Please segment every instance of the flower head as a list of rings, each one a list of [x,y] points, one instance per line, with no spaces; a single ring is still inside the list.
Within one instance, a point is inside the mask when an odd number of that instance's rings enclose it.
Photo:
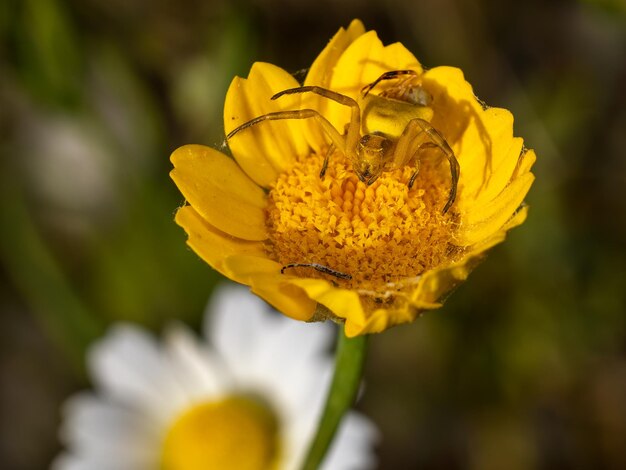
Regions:
[[[320,325],[315,329],[270,313],[261,300],[251,295],[242,287],[228,286],[216,291],[205,322],[205,334],[210,343],[200,342],[181,326],[168,329],[162,345],[142,329],[128,325],[116,325],[107,336],[92,347],[87,359],[97,390],[71,398],[65,408],[65,420],[60,436],[69,450],[52,465],[55,470],[86,470],[110,468],[117,470],[203,470],[208,468],[267,469],[296,469],[301,464],[321,413],[332,370],[332,362],[325,352],[332,338],[331,329]],[[371,448],[376,432],[368,420],[352,412],[344,422],[325,462],[325,469],[372,468],[375,464]]]
[[[513,117],[507,110],[483,106],[458,68],[438,67],[425,71],[415,57],[400,43],[384,46],[373,31],[366,32],[357,19],[346,30],[340,29],[310,68],[303,88],[286,71],[267,63],[254,63],[247,79],[235,77],[226,96],[224,122],[234,160],[213,149],[196,145],[183,146],[172,154],[172,177],[189,203],[178,210],[176,220],[188,233],[188,244],[213,267],[231,279],[244,284],[288,316],[307,321],[329,318],[345,323],[346,336],[382,331],[390,326],[412,321],[424,310],[438,308],[446,294],[463,281],[489,248],[504,240],[507,231],[525,220],[527,210],[522,202],[533,181],[534,151],[524,149],[522,138],[513,137]]]

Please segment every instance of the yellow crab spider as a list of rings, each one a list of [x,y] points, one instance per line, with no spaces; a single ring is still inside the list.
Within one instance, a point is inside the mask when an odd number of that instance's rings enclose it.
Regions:
[[[375,81],[364,87],[358,101],[345,95],[317,86],[305,86],[284,90],[271,97],[272,101],[286,95],[301,93],[313,93],[334,101],[351,109],[351,117],[342,135],[324,116],[314,109],[293,110],[274,112],[259,116],[239,126],[227,135],[227,141],[240,131],[266,120],[305,119],[312,118],[318,121],[331,143],[323,164],[320,177],[324,176],[330,156],[336,148],[349,159],[358,178],[367,185],[371,185],[384,171],[391,171],[413,162],[415,169],[407,184],[411,188],[419,171],[420,151],[426,148],[438,148],[447,159],[450,167],[451,183],[448,199],[443,209],[444,215],[455,201],[459,175],[459,164],[452,150],[444,138],[430,123],[434,111],[426,105],[429,97],[420,86],[407,85],[408,80],[404,80],[400,85],[377,95],[368,93],[381,81],[394,79],[403,75],[418,76],[413,70],[398,70],[384,73]]]

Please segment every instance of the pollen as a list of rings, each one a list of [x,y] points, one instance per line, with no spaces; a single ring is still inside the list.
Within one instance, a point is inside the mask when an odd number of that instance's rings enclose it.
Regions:
[[[441,160],[424,158],[419,174],[410,190],[407,184],[416,168],[410,165],[383,174],[370,186],[360,181],[352,169],[351,163],[339,152],[335,152],[324,178],[319,176],[323,161],[323,152],[300,157],[290,169],[282,173],[271,188],[268,196],[267,221],[269,238],[265,246],[269,256],[284,265],[292,263],[316,263],[336,271],[350,275],[352,279],[343,279],[305,267],[294,268],[295,273],[303,277],[325,278],[343,287],[382,291],[382,286],[419,275],[431,268],[448,264],[462,256],[462,249],[453,244],[455,230],[454,207],[446,214],[441,213],[449,193],[449,170],[434,163]]]

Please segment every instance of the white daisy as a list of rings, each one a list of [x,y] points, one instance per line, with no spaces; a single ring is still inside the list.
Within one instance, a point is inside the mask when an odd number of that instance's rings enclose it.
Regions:
[[[326,351],[332,338],[332,327],[322,324],[306,324],[273,314],[265,304],[242,287],[228,285],[217,289],[205,316],[204,343],[180,325],[167,330],[162,345],[141,328],[129,325],[117,325],[88,352],[88,365],[97,389],[71,398],[65,406],[61,438],[68,450],[53,462],[53,470],[119,470],[296,469],[301,464],[316,429],[332,374],[332,362]],[[365,417],[353,412],[346,416],[323,465],[324,469],[367,469],[376,466],[371,444],[376,440],[377,431]]]

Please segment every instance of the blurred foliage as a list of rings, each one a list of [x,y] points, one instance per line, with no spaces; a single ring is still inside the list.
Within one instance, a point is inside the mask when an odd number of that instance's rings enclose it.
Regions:
[[[55,436],[62,399],[85,384],[82,364],[85,347],[112,321],[135,321],[156,329],[175,318],[197,326],[210,291],[219,277],[186,248],[184,232],[171,221],[182,198],[168,178],[170,151],[190,142],[220,146],[223,140],[221,113],[225,92],[234,74],[245,75],[254,59],[278,64],[299,78],[338,27],[358,16],[386,42],[401,41],[428,66],[447,64],[461,67],[483,101],[513,110],[517,131],[537,153],[536,182],[529,197],[530,215],[449,300],[444,309],[372,338],[366,390],[360,406],[382,428],[381,469],[626,469],[626,249],[626,200],[621,193],[626,181],[626,7],[623,0],[501,2],[482,0],[348,2],[277,0],[222,1],[6,0],[0,3],[0,114],[2,327],[0,336],[0,467],[14,469],[43,469],[58,447]]]

